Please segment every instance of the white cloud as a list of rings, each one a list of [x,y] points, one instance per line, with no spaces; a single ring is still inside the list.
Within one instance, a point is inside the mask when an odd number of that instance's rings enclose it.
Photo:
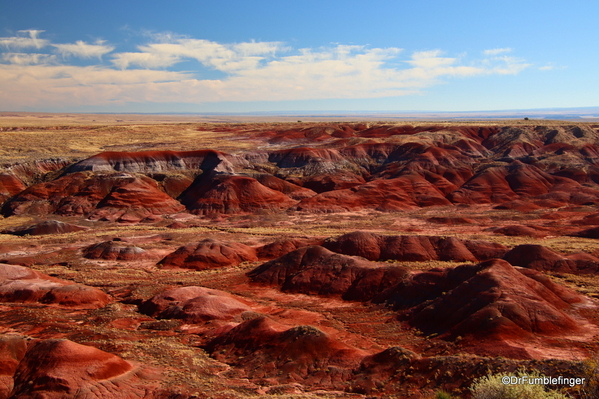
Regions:
[[[31,107],[49,104],[65,106],[122,104],[127,102],[192,103],[231,101],[277,101],[346,98],[376,98],[419,93],[424,88],[435,85],[450,77],[466,78],[471,76],[516,74],[529,66],[523,59],[502,55],[507,49],[486,50],[487,58],[465,62],[466,55],[447,57],[441,50],[421,51],[403,57],[403,50],[397,47],[377,48],[355,45],[343,45],[314,49],[306,48],[295,51],[278,42],[250,42],[226,44],[169,34],[151,35],[151,42],[137,47],[137,52],[114,53],[111,60],[114,67],[103,65],[90,66],[58,65],[55,56],[48,54],[29,54],[13,52],[1,55],[6,64],[0,64],[0,108]],[[60,54],[67,56],[99,58],[115,49],[101,42],[89,43],[79,41],[73,44],[53,44]],[[224,73],[225,77],[218,79],[201,79],[193,72],[175,72],[167,69],[178,63],[191,60]],[[30,41],[37,39],[38,31],[28,32]]]
[[[519,58],[506,56],[500,57],[495,57],[491,60],[497,64],[493,68],[489,69],[489,72],[504,75],[514,75],[519,73],[525,69],[531,66],[533,64],[526,63],[525,60]]]
[[[48,64],[56,62],[56,56],[54,55],[35,53],[4,53],[1,58],[5,62],[12,64],[22,65],[43,64]]]
[[[41,39],[37,36],[44,31],[42,30],[21,30],[17,33],[27,34],[27,36],[0,37],[0,45],[1,45],[7,48],[15,48],[19,49],[30,48],[35,48],[39,49],[46,46],[49,42],[47,41],[49,40]]]
[[[124,69],[134,66],[145,68],[161,68],[168,67],[187,59],[194,59],[208,67],[225,72],[231,72],[256,67],[264,58],[274,56],[277,50],[285,49],[277,42],[250,42],[234,44],[220,44],[212,41],[179,37],[174,38],[170,35],[161,35],[156,37],[160,41],[143,46],[138,46],[140,52],[132,53],[121,53],[114,56],[113,62],[117,67]]]
[[[508,53],[512,52],[512,48],[495,48],[497,49],[492,49],[484,50],[483,54],[490,56],[497,55],[501,54]]]
[[[565,69],[568,67],[566,66],[557,66],[551,63],[550,64],[543,66],[539,67],[538,69],[542,71],[561,70]]]
[[[114,46],[104,45],[105,41],[99,40],[95,44],[91,44],[81,41],[77,41],[71,44],[53,44],[53,45],[63,57],[72,56],[84,58],[97,58],[101,59],[102,56],[114,50]]]

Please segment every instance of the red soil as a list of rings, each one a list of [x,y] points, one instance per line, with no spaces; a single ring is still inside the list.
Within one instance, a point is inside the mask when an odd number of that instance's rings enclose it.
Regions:
[[[425,236],[387,236],[364,232],[352,232],[328,241],[323,244],[327,249],[344,254],[361,256],[370,260],[426,261],[432,260],[453,261],[461,262],[468,261],[479,261],[502,256],[508,249],[498,244],[468,240],[462,240],[451,237]]]
[[[93,244],[83,249],[83,257],[90,259],[117,260],[136,260],[143,259],[146,255],[144,249],[131,245],[125,245],[122,243],[114,241],[107,241],[96,244]]]
[[[98,289],[78,284],[69,283],[22,266],[4,264],[0,264],[0,302],[28,303],[35,302],[77,308],[90,309],[101,308],[111,301],[110,297]]]
[[[160,318],[166,318],[181,319],[187,323],[200,323],[212,320],[231,320],[245,312],[253,310],[244,303],[230,294],[222,291],[195,286],[190,286],[186,287],[168,290],[157,295],[144,302],[140,307],[140,312]]]
[[[217,176],[210,178],[201,175],[180,198],[182,202],[190,212],[197,214],[226,213],[235,213],[254,212],[260,210],[277,210],[290,208],[296,202],[281,192],[274,190],[263,185],[253,178],[240,176]]]
[[[210,239],[206,239],[197,243],[193,243],[179,248],[174,252],[168,255],[158,263],[164,268],[183,268],[201,270],[236,265],[242,262],[249,261],[256,261],[257,257],[255,249],[240,243],[230,242],[221,242]]]

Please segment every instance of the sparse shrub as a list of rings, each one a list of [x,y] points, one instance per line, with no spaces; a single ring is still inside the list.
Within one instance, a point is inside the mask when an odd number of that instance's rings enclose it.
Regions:
[[[445,391],[437,391],[435,394],[434,399],[455,399],[455,397]]]
[[[519,372],[514,374],[506,373],[491,374],[476,380],[470,388],[473,399],[567,399],[568,397],[556,391],[546,390],[544,385],[524,383],[525,384],[506,384],[501,380],[507,377],[526,377],[527,382],[544,376],[537,372],[528,373],[524,372]]]
[[[594,399],[599,398],[599,352],[595,356],[591,357],[583,362],[583,375],[586,383],[582,385],[580,391],[579,391],[581,399]]]

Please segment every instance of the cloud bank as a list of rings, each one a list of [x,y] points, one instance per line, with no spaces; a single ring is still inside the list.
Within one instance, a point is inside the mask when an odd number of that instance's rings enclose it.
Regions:
[[[479,76],[517,74],[531,66],[522,59],[506,55],[512,51],[508,48],[485,50],[481,58],[466,60],[464,56],[450,57],[440,50],[410,52],[397,47],[380,48],[356,45],[335,45],[330,47],[293,49],[280,42],[263,42],[221,43],[170,34],[151,35],[146,43],[137,46],[136,51],[118,52],[115,46],[100,40],[93,43],[78,41],[74,43],[56,44],[40,37],[43,31],[28,30],[11,37],[0,37],[0,68],[0,107],[5,108],[42,106],[49,103],[66,107],[83,105],[100,106],[130,103],[201,103],[231,101],[276,101],[330,99],[362,99],[417,94],[427,87],[447,82],[451,79]],[[77,60],[96,60],[93,65],[78,64]],[[219,73],[220,78],[208,78],[210,71]],[[175,70],[181,62],[187,70]]]

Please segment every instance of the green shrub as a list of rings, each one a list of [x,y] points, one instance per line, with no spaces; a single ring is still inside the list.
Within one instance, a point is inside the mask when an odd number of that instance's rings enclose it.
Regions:
[[[502,379],[506,377],[516,377],[520,378],[525,377],[527,382],[537,378],[542,378],[543,376],[537,372],[529,373],[519,373],[503,373],[493,374],[477,379],[470,388],[473,399],[567,399],[568,397],[558,392],[545,389],[544,385],[532,384],[527,383],[519,384],[504,384]]]

